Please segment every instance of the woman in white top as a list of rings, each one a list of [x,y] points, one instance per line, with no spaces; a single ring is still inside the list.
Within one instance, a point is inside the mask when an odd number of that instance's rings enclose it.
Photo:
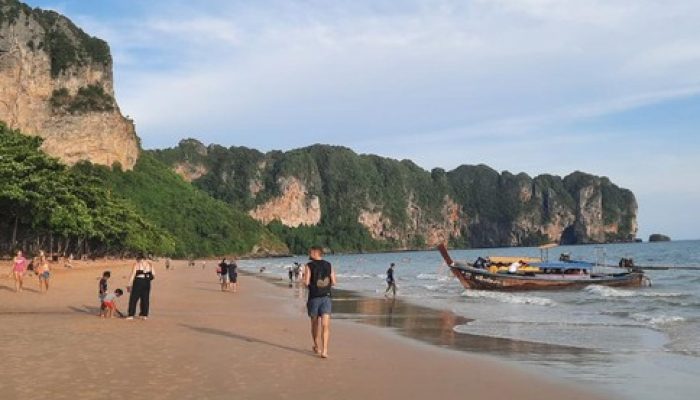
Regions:
[[[155,277],[155,272],[151,263],[139,254],[133,267],[127,288],[130,294],[127,319],[133,320],[135,315],[137,302],[140,306],[140,311],[139,316],[145,320],[148,318],[150,301],[151,282]]]

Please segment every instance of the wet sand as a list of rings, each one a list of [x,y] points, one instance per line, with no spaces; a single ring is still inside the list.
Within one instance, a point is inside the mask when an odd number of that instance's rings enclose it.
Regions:
[[[329,360],[323,360],[313,355],[300,290],[277,286],[250,276],[241,276],[239,294],[219,292],[212,262],[204,272],[199,262],[195,268],[187,268],[184,262],[175,262],[175,271],[167,271],[160,265],[153,289],[151,317],[148,321],[104,320],[97,318],[97,284],[103,268],[112,269],[110,289],[125,288],[129,267],[124,261],[123,262],[76,263],[76,269],[69,271],[57,266],[49,294],[40,294],[36,277],[28,277],[26,292],[14,294],[12,281],[6,276],[9,265],[0,263],[0,356],[0,398],[96,399],[115,396],[160,399],[289,398],[324,399],[459,398],[482,399],[593,399],[602,397],[572,386],[548,380],[485,357],[444,350],[396,335],[388,330],[339,318],[333,321]],[[416,318],[428,331],[433,322],[446,326],[452,322],[424,319],[394,310],[391,318]],[[335,304],[340,318],[351,314],[347,308],[362,306],[339,296]],[[361,314],[373,319],[386,319],[386,310],[379,310],[372,316],[368,309],[382,303],[380,299],[374,306],[365,305]],[[125,295],[118,304],[124,310],[128,301]]]

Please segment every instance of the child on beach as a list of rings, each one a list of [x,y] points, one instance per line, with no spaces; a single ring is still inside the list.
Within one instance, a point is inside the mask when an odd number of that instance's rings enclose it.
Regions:
[[[331,309],[332,309],[331,296],[331,289],[336,283],[336,276],[331,264],[323,259],[323,251],[321,247],[312,247],[309,252],[310,262],[306,264],[304,276],[305,279],[304,283],[308,289],[307,313],[311,320],[311,333],[313,341],[313,351],[318,354],[323,358],[328,358],[328,349]]]
[[[112,293],[108,293],[104,295],[101,305],[100,318],[113,318],[113,312],[116,312],[121,318],[123,315],[118,309],[116,305],[116,300],[123,295],[123,291],[121,289],[117,289]]]
[[[99,282],[98,295],[98,299],[101,305],[108,291],[108,280],[109,280],[111,276],[111,272],[109,271],[104,271],[102,277]]]

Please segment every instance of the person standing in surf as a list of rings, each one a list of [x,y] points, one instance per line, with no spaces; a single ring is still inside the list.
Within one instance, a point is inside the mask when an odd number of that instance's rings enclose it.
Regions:
[[[310,261],[305,265],[304,283],[308,289],[307,311],[311,322],[311,332],[313,343],[313,351],[323,358],[328,358],[328,347],[330,331],[330,320],[332,308],[331,293],[331,289],[336,283],[336,276],[331,264],[327,261],[323,260],[323,248],[315,246],[309,250]]]
[[[386,273],[386,276],[387,288],[385,292],[385,296],[389,296],[388,295],[391,290],[393,292],[393,296],[395,299],[397,289],[394,274],[394,270],[395,264],[391,263],[389,268]]]
[[[148,319],[150,304],[151,281],[155,278],[155,272],[151,263],[145,259],[143,255],[139,255],[132,269],[131,275],[129,279],[130,285],[126,287],[130,294],[128,309],[128,320],[133,320],[135,315],[137,303],[139,303],[140,309],[139,317],[144,320]]]

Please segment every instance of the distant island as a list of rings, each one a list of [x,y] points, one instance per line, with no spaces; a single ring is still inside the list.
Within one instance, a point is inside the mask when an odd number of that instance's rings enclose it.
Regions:
[[[650,235],[649,240],[649,242],[667,242],[671,241],[671,238],[669,236],[657,233],[655,234]]]

